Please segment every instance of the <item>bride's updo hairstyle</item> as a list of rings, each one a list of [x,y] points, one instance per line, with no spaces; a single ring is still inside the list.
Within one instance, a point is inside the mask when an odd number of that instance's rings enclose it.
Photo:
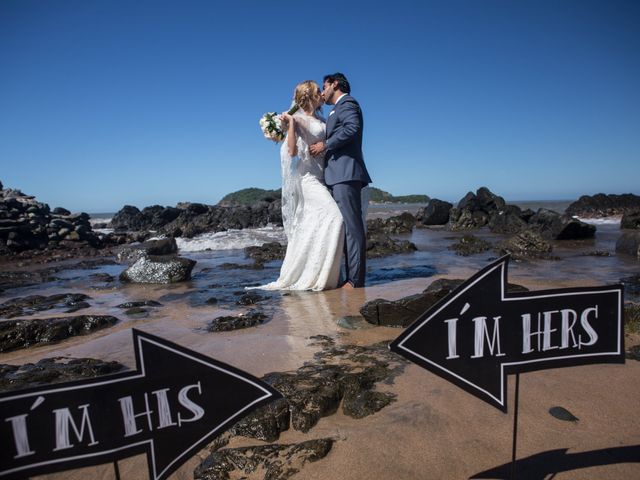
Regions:
[[[295,103],[304,111],[312,111],[316,110],[316,105],[318,105],[321,98],[320,88],[316,82],[312,80],[307,80],[298,84],[295,89],[294,98]]]

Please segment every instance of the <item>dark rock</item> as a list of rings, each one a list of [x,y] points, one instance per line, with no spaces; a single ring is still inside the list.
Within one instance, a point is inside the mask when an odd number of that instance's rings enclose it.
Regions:
[[[37,312],[44,311],[56,308],[68,308],[73,311],[91,306],[85,301],[91,298],[83,294],[64,293],[49,296],[35,295],[11,299],[0,305],[0,317],[12,318],[31,315]]]
[[[367,258],[378,258],[403,253],[410,253],[418,250],[415,244],[407,240],[397,240],[393,239],[388,235],[383,233],[373,234],[367,233]]]
[[[253,227],[263,227],[270,223],[282,225],[281,206],[280,199],[271,198],[262,200],[251,205],[216,206],[193,203],[181,203],[174,207],[151,206],[140,211],[136,207],[126,206],[113,217],[111,226],[120,231],[141,231],[154,230],[160,233],[175,236],[192,237],[201,233]]]
[[[84,315],[78,316],[23,320],[8,320],[0,323],[0,351],[4,352],[34,345],[52,343],[74,336],[87,334],[95,330],[105,328],[113,325],[118,321],[117,317],[102,315]]]
[[[54,357],[42,359],[35,364],[13,365],[0,364],[0,391],[19,390],[44,385],[66,382],[116,373],[125,367],[116,361],[107,362],[90,358],[76,358]]]
[[[204,302],[208,305],[214,305],[218,304],[218,299],[214,297],[210,297]]]
[[[411,233],[416,222],[415,218],[411,213],[405,212],[400,215],[392,217],[386,219],[378,218],[367,221],[367,232],[370,232],[372,235],[381,233],[386,234],[400,234]]]
[[[629,334],[634,333],[640,333],[640,304],[638,303],[627,302],[624,306],[624,325],[625,333]]]
[[[421,222],[422,225],[446,225],[449,221],[450,210],[453,206],[451,203],[437,199],[431,199],[425,208],[420,210],[416,215],[417,219]]]
[[[141,301],[136,301],[126,302],[117,306],[116,308],[127,309],[150,306],[151,307],[159,307],[163,305],[157,301],[149,300],[143,300]]]
[[[71,215],[71,212],[68,210],[64,208],[60,207],[57,207],[53,209],[52,214],[57,215],[62,215],[67,216]]]
[[[457,231],[480,228],[486,226],[493,215],[505,210],[506,204],[503,198],[494,194],[485,187],[481,187],[476,191],[476,195],[469,191],[459,202],[456,208],[451,209],[449,221],[446,227],[453,231]]]
[[[283,260],[286,252],[286,246],[281,245],[279,242],[270,242],[264,244],[261,246],[252,246],[244,248],[246,257],[251,258],[260,264],[275,260]]]
[[[317,439],[305,441],[297,444],[278,445],[276,444],[234,448],[218,450],[207,457],[194,471],[194,480],[228,480],[232,478],[249,478],[248,475],[263,478],[267,480],[286,480],[299,473],[307,462],[315,462],[325,457],[331,450],[334,440],[330,438]]]
[[[76,303],[70,308],[65,311],[65,313],[73,313],[83,309],[90,308],[90,304],[86,302],[82,301]]]
[[[375,325],[399,327],[405,327],[411,324],[437,302],[449,294],[465,281],[458,279],[438,279],[421,293],[412,295],[393,301],[382,299],[377,299],[367,302],[361,307],[360,312],[367,322]],[[519,292],[528,291],[525,287],[515,284],[508,284],[508,292]]]
[[[458,242],[448,247],[450,250],[454,250],[457,255],[467,256],[484,252],[491,249],[491,244],[488,242],[472,235],[464,235]]]
[[[247,306],[254,305],[267,298],[263,296],[254,291],[250,291],[246,293],[243,293],[240,297],[236,302],[237,305]]]
[[[586,218],[601,217],[621,215],[631,211],[640,209],[640,196],[632,194],[610,195],[600,193],[593,196],[583,196],[569,206],[565,213],[569,215],[574,215]]]
[[[624,231],[617,240],[615,248],[615,252],[633,256],[640,259],[640,232],[632,231]]]
[[[233,435],[242,436],[256,439],[268,442],[272,442],[278,439],[280,434],[289,429],[290,419],[289,403],[284,399],[280,399],[255,411],[235,424],[229,432]]]
[[[206,329],[210,332],[218,332],[229,331],[248,328],[264,323],[268,318],[263,312],[256,310],[250,310],[249,312],[241,314],[237,316],[225,316],[217,317],[207,325]]]
[[[193,260],[180,257],[170,256],[149,256],[141,258],[130,267],[121,273],[120,280],[124,282],[165,284],[185,281],[190,279],[192,270],[197,262]]]
[[[603,257],[610,257],[611,253],[607,251],[599,250],[595,250],[593,251],[587,252],[582,255],[586,256]]]
[[[635,345],[628,348],[625,354],[625,359],[640,361],[640,345]]]
[[[536,258],[551,259],[552,245],[542,237],[540,233],[530,230],[524,230],[499,244],[497,249],[501,255],[509,254],[515,259],[531,259]]]
[[[264,264],[258,261],[248,264],[226,263],[221,264],[217,267],[222,270],[232,270],[236,269],[253,270],[260,270],[264,269]]]
[[[290,406],[291,422],[294,429],[305,432],[311,429],[321,417],[334,413],[338,408],[342,399],[344,413],[355,418],[361,418],[376,412],[387,404],[380,396],[364,393],[372,391],[378,381],[389,381],[404,368],[405,362],[398,356],[389,351],[386,342],[368,347],[350,345],[337,347],[331,338],[324,336],[315,336],[314,339],[323,345],[323,350],[314,356],[319,363],[305,365],[293,373],[273,373],[265,375],[263,379],[284,395]],[[393,401],[395,395],[384,393],[389,401]]]
[[[512,234],[517,233],[527,227],[527,222],[522,217],[522,213],[519,207],[509,205],[504,208],[506,209],[496,212],[491,216],[488,224],[489,228],[493,233]]]
[[[563,217],[562,228],[560,232],[556,235],[555,239],[560,240],[572,240],[594,238],[596,230],[595,226],[586,223],[574,218]]]
[[[133,307],[128,309],[124,311],[124,313],[129,316],[138,317],[147,316],[149,312],[149,310],[141,307]]]
[[[621,220],[621,228],[624,229],[636,229],[634,230],[640,229],[640,209],[638,210],[634,210],[625,212]]]
[[[125,247],[117,254],[116,259],[119,263],[123,263],[132,264],[144,256],[149,255],[155,255],[157,256],[174,254],[178,252],[177,242],[173,237],[149,241],[136,245],[128,245]]]

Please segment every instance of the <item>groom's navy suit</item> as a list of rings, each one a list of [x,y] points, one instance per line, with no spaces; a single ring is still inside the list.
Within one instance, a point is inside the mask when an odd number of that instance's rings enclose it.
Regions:
[[[344,95],[336,104],[329,116],[326,126],[326,165],[324,174],[325,182],[330,189],[342,214],[345,225],[345,247],[347,280],[355,287],[364,287],[366,268],[366,235],[362,216],[361,189],[372,181],[365,166],[362,150],[363,116],[359,105],[355,99],[349,95]]]

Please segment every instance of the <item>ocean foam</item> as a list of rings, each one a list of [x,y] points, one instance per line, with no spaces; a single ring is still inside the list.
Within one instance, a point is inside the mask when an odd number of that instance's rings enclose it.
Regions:
[[[286,245],[286,238],[283,228],[270,225],[262,228],[254,228],[238,230],[230,230],[221,232],[201,234],[193,238],[175,238],[180,252],[193,252],[209,250],[219,250],[242,249],[251,246],[259,246],[265,243],[272,242],[279,242]]]
[[[621,222],[621,217],[619,216],[602,217],[594,218],[582,218],[578,216],[574,216],[574,218],[588,224],[595,225],[619,225]]]

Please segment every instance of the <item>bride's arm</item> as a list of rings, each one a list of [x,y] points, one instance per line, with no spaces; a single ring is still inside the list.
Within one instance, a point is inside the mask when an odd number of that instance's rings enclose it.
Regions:
[[[288,153],[292,157],[297,155],[297,139],[295,129],[295,121],[293,116],[287,113],[282,113],[282,120],[288,123],[287,137],[287,141]]]

